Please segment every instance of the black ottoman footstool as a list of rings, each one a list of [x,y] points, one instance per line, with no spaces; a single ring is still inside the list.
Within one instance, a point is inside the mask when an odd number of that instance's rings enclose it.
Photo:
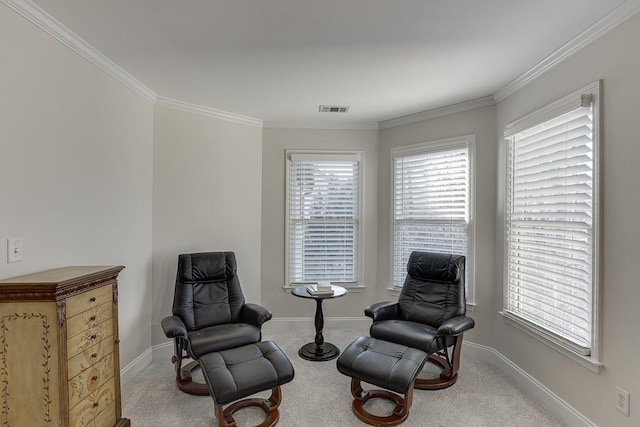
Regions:
[[[398,344],[364,336],[358,338],[347,347],[337,360],[337,368],[342,374],[351,377],[351,392],[354,398],[352,405],[353,411],[360,420],[371,425],[382,426],[393,426],[404,422],[408,416],[412,401],[415,378],[424,366],[427,356],[425,352]],[[384,417],[374,415],[366,411],[363,406],[370,398],[385,398],[397,403],[391,415]],[[404,394],[404,398],[397,394],[384,390],[362,390],[361,381],[372,384],[397,393]]]
[[[205,354],[199,360],[203,374],[215,404],[215,413],[219,427],[227,427],[236,426],[232,414],[238,410],[250,406],[260,407],[267,415],[266,420],[257,427],[267,427],[274,426],[279,418],[278,407],[282,400],[280,386],[291,381],[294,377],[294,369],[287,357],[276,344],[270,341],[266,341],[227,350]],[[246,397],[271,388],[271,396],[267,399],[256,398],[241,400]],[[223,410],[223,404],[234,403]]]

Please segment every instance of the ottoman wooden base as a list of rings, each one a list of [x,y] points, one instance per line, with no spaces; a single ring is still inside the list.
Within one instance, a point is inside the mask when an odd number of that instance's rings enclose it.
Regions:
[[[397,394],[384,390],[364,390],[361,386],[361,380],[352,377],[351,384],[351,392],[354,398],[352,404],[352,408],[356,416],[362,421],[368,424],[376,426],[395,426],[405,421],[409,414],[409,410],[412,404],[413,390],[412,384],[403,397]],[[385,416],[378,416],[370,413],[364,409],[364,405],[370,398],[381,398],[393,401],[397,404],[391,415]]]
[[[354,398],[352,405],[355,415],[362,421],[371,425],[380,426],[394,426],[403,422],[407,419],[412,402],[415,379],[426,362],[427,354],[420,350],[374,338],[364,336],[356,339],[345,349],[337,361],[337,369],[343,374],[351,377],[351,392]],[[365,404],[370,398],[383,398],[393,401],[396,405],[391,415],[387,416],[376,416],[363,409]],[[368,391],[363,389],[361,385],[361,381],[386,389]]]
[[[193,381],[192,376],[192,371],[200,368],[199,361],[193,361],[179,369],[176,378],[177,387],[182,391],[188,394],[200,396],[206,396],[211,394],[206,384]],[[178,359],[175,355],[174,358]]]
[[[238,401],[223,409],[222,405],[215,404],[216,413],[215,415],[218,421],[218,427],[237,427],[232,415],[237,411],[244,408],[253,406],[262,409],[266,415],[265,421],[255,427],[271,427],[276,425],[279,419],[279,413],[278,408],[282,400],[280,385],[272,389],[270,399],[251,398]]]
[[[266,414],[266,420],[256,427],[272,427],[278,422],[279,418],[278,408],[282,401],[282,395],[280,386],[291,381],[294,376],[294,370],[289,360],[276,344],[270,341],[266,341],[202,355],[198,360],[215,406],[215,414],[219,427],[236,427],[236,423],[233,417],[234,413],[243,408],[254,406],[259,408]],[[262,391],[271,390],[271,395],[268,399],[247,397]],[[228,404],[227,409],[223,407]]]

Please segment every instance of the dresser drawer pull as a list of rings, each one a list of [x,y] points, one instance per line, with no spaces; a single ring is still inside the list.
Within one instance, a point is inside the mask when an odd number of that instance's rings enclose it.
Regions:
[[[97,358],[98,354],[97,353],[93,353],[92,355],[91,353],[91,358]]]
[[[119,344],[120,342],[120,341],[118,338],[116,341],[115,339],[115,344]]]
[[[97,336],[98,335],[94,334],[90,336],[90,340],[91,338],[92,340],[97,338]]]
[[[98,407],[99,406],[99,402],[94,402],[93,405],[93,407]]]
[[[97,381],[99,377],[96,375],[97,376],[92,376],[91,380],[93,381]]]
[[[91,321],[95,321],[96,320],[96,316],[94,315],[92,316],[91,316],[89,320]]]

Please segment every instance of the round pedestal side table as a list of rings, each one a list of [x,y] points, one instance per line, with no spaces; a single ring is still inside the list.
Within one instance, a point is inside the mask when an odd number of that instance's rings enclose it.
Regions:
[[[301,358],[312,361],[326,361],[334,359],[340,354],[340,350],[333,344],[325,342],[323,336],[324,318],[322,306],[323,300],[341,297],[348,293],[346,289],[340,286],[332,285],[333,295],[311,295],[307,289],[307,285],[303,285],[292,289],[291,293],[298,297],[312,299],[316,301],[315,324],[316,333],[314,342],[308,343],[301,347],[298,353]]]

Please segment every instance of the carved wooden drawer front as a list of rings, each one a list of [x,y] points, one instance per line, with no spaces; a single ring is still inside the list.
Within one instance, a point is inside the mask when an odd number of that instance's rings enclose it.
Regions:
[[[112,404],[96,416],[94,427],[113,427],[116,421],[115,405]]]
[[[86,397],[90,393],[95,391],[114,375],[113,370],[113,354],[109,354],[104,358],[98,361],[92,366],[69,381],[69,407],[73,407]]]
[[[0,280],[0,426],[17,427],[130,427],[130,420],[122,417],[121,403],[118,316],[118,275],[124,266],[73,266],[49,270],[12,278]]]
[[[95,418],[110,407],[115,401],[114,381],[112,377],[109,381],[88,396],[88,397],[81,401],[70,410],[70,426],[75,427],[94,426]]]
[[[67,319],[67,338],[73,337],[86,330],[96,326],[105,321],[112,318],[113,309],[112,304],[109,300],[109,302],[83,312]]]
[[[74,356],[68,361],[68,378],[69,380],[92,366],[106,355],[112,353],[114,349],[114,344],[113,337],[108,337],[108,338]]]
[[[68,319],[76,315],[89,309],[94,308],[108,302],[112,302],[112,290],[111,286],[103,286],[90,291],[89,291],[67,298],[66,303],[66,316]]]
[[[112,335],[113,335],[113,321],[107,321],[97,325],[95,328],[92,328],[85,331],[67,340],[67,357],[70,358],[93,346],[97,343]]]

